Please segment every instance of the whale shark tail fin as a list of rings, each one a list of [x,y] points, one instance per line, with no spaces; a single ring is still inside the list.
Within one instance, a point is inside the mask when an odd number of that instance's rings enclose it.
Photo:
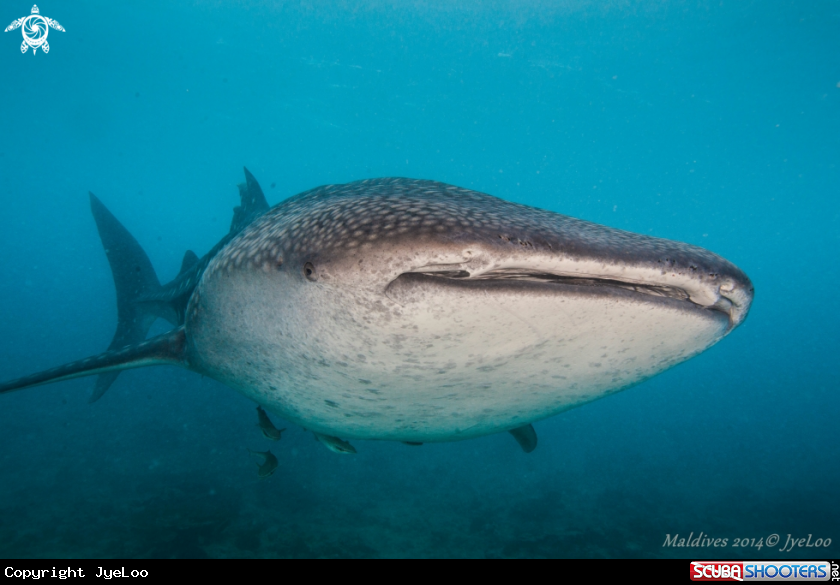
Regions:
[[[156,365],[176,365],[185,366],[185,351],[186,341],[184,327],[179,327],[159,336],[136,344],[105,352],[96,356],[73,362],[35,374],[0,384],[0,394],[30,387],[92,375],[106,376],[127,369]]]
[[[161,289],[160,282],[148,257],[138,242],[94,194],[90,193],[91,208],[105,252],[111,268],[116,290],[117,298],[118,319],[117,328],[108,350],[112,351],[143,342],[151,326],[160,314],[156,304],[140,302],[143,297],[152,295]],[[102,397],[118,376],[119,368],[99,375],[89,402],[94,402]]]

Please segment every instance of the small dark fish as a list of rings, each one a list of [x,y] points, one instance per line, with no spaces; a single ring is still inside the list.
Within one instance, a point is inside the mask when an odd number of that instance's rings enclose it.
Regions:
[[[281,433],[286,430],[285,428],[278,430],[272,423],[264,409],[260,406],[257,406],[258,420],[257,426],[259,427],[265,437],[270,440],[277,441],[281,439]]]
[[[262,464],[258,463],[258,475],[260,478],[264,478],[268,477],[274,473],[278,466],[278,459],[272,454],[270,450],[263,452],[256,452],[248,450],[251,455],[255,455],[262,458]]]

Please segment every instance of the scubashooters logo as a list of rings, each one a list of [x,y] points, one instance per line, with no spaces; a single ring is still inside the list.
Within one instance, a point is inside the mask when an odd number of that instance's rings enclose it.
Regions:
[[[38,5],[34,5],[29,16],[20,18],[12,22],[9,26],[5,28],[4,32],[8,32],[21,28],[23,37],[23,41],[20,47],[21,52],[25,54],[31,46],[34,55],[39,47],[46,54],[50,49],[47,39],[49,27],[65,33],[65,30],[57,21],[40,15]]]
[[[827,581],[832,580],[832,563],[824,561],[696,561],[691,563],[690,570],[690,580],[695,581],[784,581],[791,582],[814,581]]]

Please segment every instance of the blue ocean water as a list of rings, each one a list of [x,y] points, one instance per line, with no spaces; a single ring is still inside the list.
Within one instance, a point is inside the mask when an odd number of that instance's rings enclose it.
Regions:
[[[92,379],[80,379],[0,396],[0,557],[570,557],[829,558],[840,553],[840,416],[836,261],[840,236],[840,4],[834,0],[742,2],[443,1],[47,2],[39,10],[67,29],[49,32],[50,53],[20,53],[21,30],[0,33],[0,251],[0,381],[104,351],[117,321],[112,277],[86,199],[94,191],[144,246],[163,282],[175,276],[186,248],[204,254],[227,232],[244,164],[258,177],[271,204],[318,185],[391,175],[438,180],[622,229],[701,245],[733,261],[752,278],[757,292],[750,316],[740,328],[707,352],[632,389],[537,423],[539,449],[526,456],[507,434],[419,448],[360,440],[355,457],[335,456],[291,423],[281,442],[269,445],[257,430],[253,403],[215,381],[167,366],[125,372],[101,401],[87,405]],[[248,451],[271,448],[281,462],[277,473],[261,481]],[[725,548],[666,545],[699,533],[728,540]],[[29,2],[3,0],[0,26],[31,13]],[[780,551],[788,536],[831,540],[829,547]]]

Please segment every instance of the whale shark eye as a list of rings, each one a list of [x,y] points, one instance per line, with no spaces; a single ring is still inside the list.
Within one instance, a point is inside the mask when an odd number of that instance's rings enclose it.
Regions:
[[[304,274],[307,279],[313,282],[317,280],[315,273],[315,266],[310,262],[304,263],[303,270]]]

